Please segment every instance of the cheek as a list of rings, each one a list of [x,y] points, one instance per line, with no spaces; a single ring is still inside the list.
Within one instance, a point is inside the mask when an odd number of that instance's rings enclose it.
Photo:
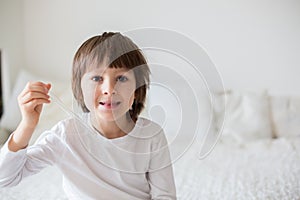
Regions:
[[[129,93],[127,94],[131,94],[129,96],[129,107],[131,107],[134,101],[135,97],[135,87],[133,88],[129,91],[128,90]]]
[[[81,81],[81,86],[83,97],[84,102],[87,108],[90,110],[93,108],[94,104],[95,91],[96,91],[94,86],[92,85],[90,85],[84,80]]]
[[[118,92],[122,97],[124,101],[125,102],[127,103],[125,104],[129,106],[127,107],[131,107],[132,103],[133,104],[135,96],[135,86],[131,85],[126,85],[128,86],[124,86],[118,89]]]
[[[129,103],[130,108],[131,107],[134,101],[135,97],[134,93],[130,98]]]

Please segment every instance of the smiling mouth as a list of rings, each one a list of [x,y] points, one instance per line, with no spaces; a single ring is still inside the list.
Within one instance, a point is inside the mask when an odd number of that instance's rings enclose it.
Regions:
[[[115,108],[121,104],[121,102],[119,101],[115,102],[99,102],[100,105],[108,109],[112,109]]]

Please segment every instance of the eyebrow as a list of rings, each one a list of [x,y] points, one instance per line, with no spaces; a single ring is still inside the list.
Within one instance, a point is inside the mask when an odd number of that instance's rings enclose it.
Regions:
[[[107,70],[107,68],[103,69],[104,68],[96,68],[98,69],[93,69],[93,70],[86,72],[89,74],[97,73],[98,74],[105,74],[105,73]],[[132,69],[122,68],[110,68],[108,69],[113,69],[117,70],[114,72],[119,73],[127,73],[131,71],[133,72],[133,71]]]

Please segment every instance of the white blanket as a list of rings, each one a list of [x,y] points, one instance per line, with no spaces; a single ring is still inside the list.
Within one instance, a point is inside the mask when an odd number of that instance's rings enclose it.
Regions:
[[[174,163],[174,170],[177,189],[178,199],[186,200],[201,199],[219,200],[226,199],[230,200],[235,199],[243,200],[244,199],[277,199],[283,200],[300,199],[300,138],[287,139],[283,138],[274,140],[261,140],[241,146],[219,143],[210,155],[203,160],[197,159],[198,149],[194,145],[184,156]],[[66,199],[62,189],[62,179],[61,175],[55,168],[51,167],[34,176],[27,178],[19,185],[15,187],[6,189],[0,189],[0,199],[5,200],[13,200],[11,199],[26,200],[44,199],[55,200]]]
[[[283,200],[300,199],[300,138],[286,139],[282,138],[274,140],[262,140],[242,146],[238,146],[231,144],[225,144],[219,143],[210,155],[203,160],[198,160],[196,156],[197,152],[196,147],[187,153],[182,159],[175,163],[175,170],[178,195],[179,199],[215,199],[217,200],[226,199],[230,200],[235,199],[243,200],[244,199],[262,199]]]
[[[25,178],[20,184],[14,187],[10,188],[6,188],[0,189],[0,199],[3,200],[62,200],[67,199],[63,191],[62,186],[62,177],[59,171],[54,167],[50,167],[45,169],[40,173],[30,177]]]

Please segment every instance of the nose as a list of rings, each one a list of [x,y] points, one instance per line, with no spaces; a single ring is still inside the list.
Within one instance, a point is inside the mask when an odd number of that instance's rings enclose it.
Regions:
[[[112,95],[116,94],[115,85],[115,83],[111,80],[107,80],[103,82],[102,85],[102,93],[106,95]]]

